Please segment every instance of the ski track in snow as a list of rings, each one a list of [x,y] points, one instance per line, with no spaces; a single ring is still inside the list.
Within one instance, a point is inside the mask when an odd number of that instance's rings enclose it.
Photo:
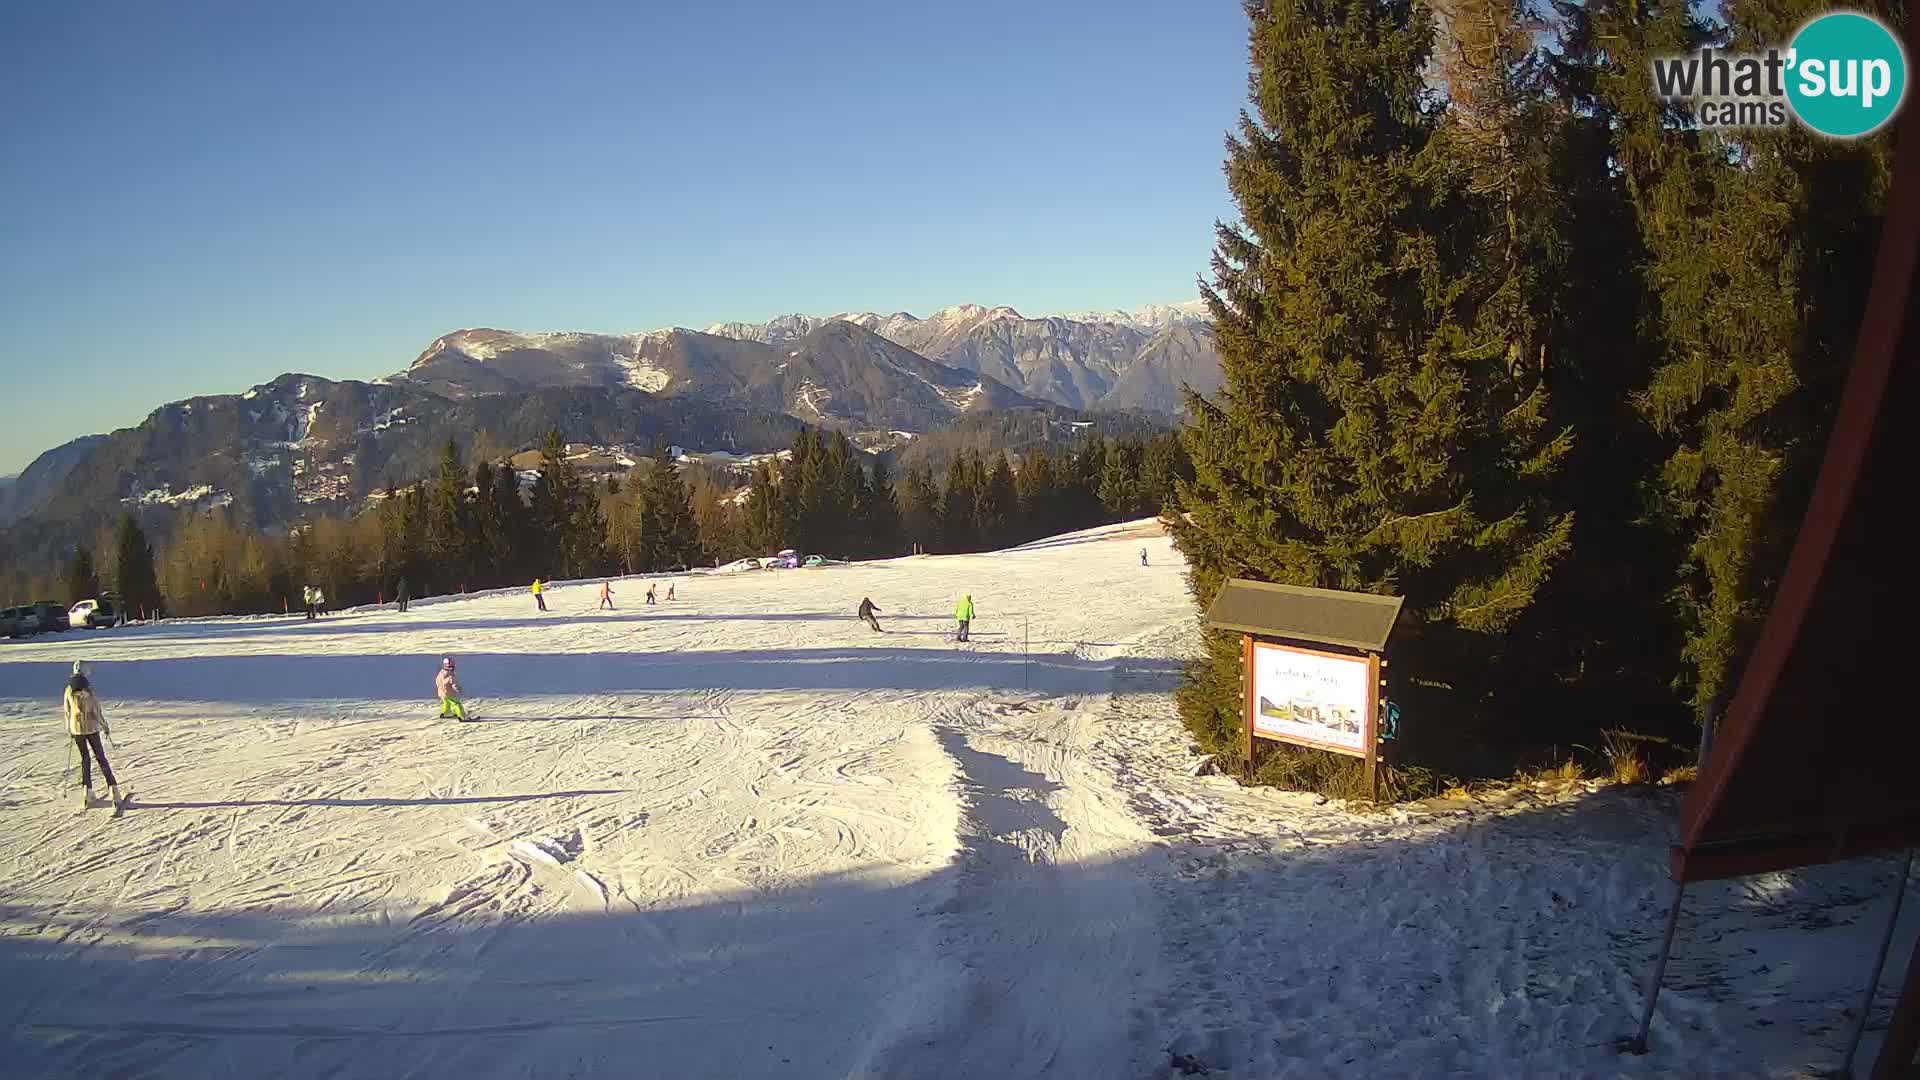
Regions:
[[[1792,1076],[1837,1063],[1898,864],[1876,860],[1693,888],[1647,1057],[1618,1056],[1611,1043],[1631,1030],[1671,887],[1663,871],[1674,797],[1609,791],[1436,812],[1359,813],[1312,798],[1197,776],[1169,696],[1197,634],[1178,556],[1152,523],[1132,523],[998,553],[769,573],[682,576],[676,603],[644,606],[645,578],[615,583],[617,612],[596,611],[596,583],[557,584],[542,615],[523,589],[416,601],[412,612],[188,621],[0,645],[0,1053],[8,1076],[1169,1077],[1177,1054],[1227,1076]],[[123,819],[77,808],[56,703],[67,665],[92,660],[133,802]],[[455,654],[480,722],[440,721],[428,692],[439,656]],[[948,613],[962,591],[980,607],[971,644],[955,645]],[[887,634],[874,636],[852,614],[862,594],[876,599]],[[1885,981],[1895,986],[1915,935],[1907,925]]]

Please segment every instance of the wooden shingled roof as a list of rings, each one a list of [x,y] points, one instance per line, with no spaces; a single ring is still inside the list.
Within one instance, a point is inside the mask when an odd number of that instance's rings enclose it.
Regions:
[[[1373,652],[1382,652],[1401,612],[1405,598],[1390,596],[1274,584],[1241,579],[1228,579],[1207,612],[1209,627],[1245,633],[1333,645]]]

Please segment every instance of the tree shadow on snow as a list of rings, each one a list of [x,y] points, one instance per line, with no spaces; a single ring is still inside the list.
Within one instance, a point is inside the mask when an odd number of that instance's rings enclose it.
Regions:
[[[1852,997],[1877,939],[1896,865],[1883,859],[1809,870],[1807,876],[1854,879],[1882,904],[1817,927],[1738,907],[1737,883],[1704,883],[1691,891],[1648,1057],[1619,1057],[1612,1040],[1631,1031],[1664,911],[1664,838],[1630,799],[1588,798],[1573,811],[1463,822],[1447,843],[1401,836],[1332,847],[1262,849],[1179,840],[1109,858],[1051,862],[1068,828],[1049,803],[1060,783],[942,729],[966,803],[958,857],[930,871],[869,864],[786,883],[646,903],[686,874],[642,861],[601,863],[588,851],[550,866],[501,850],[448,868],[448,881],[423,896],[355,883],[379,868],[359,858],[347,874],[279,873],[271,898],[224,901],[191,861],[147,858],[223,828],[225,803],[182,804],[173,837],[100,828],[82,849],[52,851],[0,904],[0,1057],[12,1078],[140,1074],[145,1077],[410,1075],[478,1077],[545,1075],[560,1061],[581,1074],[735,1077],[1175,1076],[1172,1053],[1231,1075],[1695,1075],[1707,1058],[1726,1075],[1765,1075],[1837,1060],[1848,1024],[1802,1030],[1808,1003],[1827,990]],[[1843,986],[1810,985],[1801,957],[1839,951]],[[1912,926],[1898,940],[1887,981],[1897,986]],[[143,867],[137,887],[123,887],[127,866]]]
[[[1072,654],[886,645],[876,634],[873,646],[843,648],[532,654],[458,652],[462,684],[471,698],[581,697],[711,690],[758,691],[898,691],[903,693],[973,689],[1023,689],[1044,694],[1090,694],[1107,689],[1116,666],[1170,677],[1182,669],[1178,661],[1157,657],[1125,657],[1094,661]],[[433,677],[442,654],[438,651],[407,654],[250,654],[95,661],[93,677],[111,714],[116,700],[270,704],[307,701],[431,701]],[[66,662],[49,660],[5,665],[8,696],[49,695],[56,699],[69,670]]]
[[[113,631],[114,639],[146,640],[196,638],[214,640],[273,634],[322,633],[330,636],[434,631],[507,630],[539,626],[568,627],[571,619],[590,619],[597,625],[622,623],[671,622],[755,622],[834,621],[857,622],[857,601],[842,612],[721,612],[705,613],[626,608],[609,611],[555,608],[545,613],[533,611],[522,617],[498,618],[438,618],[390,612],[326,617],[310,621],[298,616],[228,622],[208,621],[176,626],[161,624]],[[946,616],[906,614],[886,617],[903,621],[954,621]]]
[[[137,799],[129,804],[129,810],[175,810],[268,807],[398,807],[519,803],[571,798],[623,794],[622,789],[586,789],[580,790],[528,794],[431,798],[330,798],[197,801],[149,801]]]

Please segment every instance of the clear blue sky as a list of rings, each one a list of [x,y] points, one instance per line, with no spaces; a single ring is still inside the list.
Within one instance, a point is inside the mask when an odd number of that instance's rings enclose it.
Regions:
[[[1048,311],[1191,299],[1210,253],[1212,220],[1232,215],[1219,163],[1245,89],[1245,19],[1236,0],[927,3],[626,3],[549,13],[527,4],[9,4],[0,14],[0,378],[9,407],[0,431],[0,475],[74,435],[134,424],[158,404],[195,394],[237,392],[287,370],[362,379],[403,369],[434,337],[461,326],[632,331],[803,311],[914,310],[972,301]]]

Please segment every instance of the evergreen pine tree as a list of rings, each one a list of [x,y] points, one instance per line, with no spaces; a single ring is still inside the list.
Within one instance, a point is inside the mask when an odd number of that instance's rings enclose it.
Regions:
[[[130,515],[123,515],[117,539],[115,579],[129,618],[154,618],[162,612],[163,604],[154,565],[154,553],[143,531]]]
[[[1016,476],[1019,510],[1019,540],[1026,542],[1055,534],[1061,495],[1058,488],[1053,460],[1043,444],[1026,453]]]
[[[747,543],[753,555],[764,556],[784,548],[785,530],[784,497],[771,466],[764,461],[755,466],[745,507],[745,520],[744,529]]]
[[[69,604],[97,598],[101,590],[92,555],[86,546],[78,545],[67,573],[67,591]]]
[[[648,571],[667,571],[701,564],[701,556],[698,532],[688,492],[676,460],[665,442],[656,445],[650,471],[641,489],[639,509],[641,516],[641,569]]]
[[[867,479],[857,451],[843,433],[836,432],[828,444],[823,470],[825,504],[823,508],[822,536],[818,543],[823,552],[839,555],[864,554],[866,545],[862,512],[866,497]]]
[[[1768,608],[1807,499],[1854,343],[1874,256],[1890,166],[1886,136],[1839,143],[1796,129],[1728,133],[1698,130],[1684,110],[1655,98],[1644,75],[1650,55],[1691,50],[1712,32],[1679,3],[1631,5],[1610,0],[1593,5],[1585,28],[1611,62],[1596,66],[1597,96],[1617,115],[1615,156],[1631,188],[1656,316],[1661,359],[1639,400],[1643,413],[1671,445],[1656,482],[1661,519],[1686,549],[1674,595],[1683,626],[1696,716],[1730,690],[1742,658]],[[1735,50],[1787,41],[1802,21],[1823,8],[1806,0],[1737,0],[1726,5]]]
[[[863,548],[866,556],[889,559],[902,553],[902,516],[896,491],[885,458],[875,457],[872,473],[865,488],[860,516],[865,533]]]
[[[929,466],[923,464],[905,471],[899,493],[900,517],[904,540],[909,550],[935,551],[939,542],[940,494]]]
[[[442,581],[462,582],[471,574],[474,530],[470,506],[466,493],[466,478],[454,440],[450,437],[443,446],[436,471],[430,483],[423,531],[426,550],[435,577]]]
[[[1018,498],[1013,474],[1005,454],[997,453],[995,463],[978,489],[974,516],[976,541],[982,550],[998,550],[1014,544],[1014,528],[1018,506]]]
[[[946,486],[941,498],[938,529],[940,550],[945,553],[962,553],[977,550],[977,540],[974,528],[976,493],[973,479],[977,470],[968,453],[963,452],[955,456],[948,469]]]
[[[1395,674],[1464,685],[1474,650],[1486,650],[1529,602],[1564,551],[1572,521],[1545,505],[1539,489],[1567,448],[1565,437],[1544,427],[1545,392],[1474,304],[1492,292],[1464,223],[1473,220],[1459,169],[1429,151],[1435,126],[1423,78],[1433,37],[1425,10],[1406,3],[1278,1],[1250,6],[1253,105],[1230,144],[1226,173],[1243,222],[1218,226],[1213,287],[1201,286],[1215,322],[1226,380],[1214,402],[1188,393],[1191,422],[1184,434],[1195,478],[1176,487],[1187,516],[1169,515],[1167,524],[1190,565],[1190,583],[1204,607],[1226,577],[1405,595],[1413,626],[1396,638]],[[1236,757],[1242,710],[1239,642],[1215,633],[1179,699],[1186,722],[1211,748]],[[1471,688],[1455,700],[1424,703],[1432,725],[1448,725],[1480,704]],[[1324,784],[1348,769],[1316,758]]]
[[[1138,443],[1110,440],[1105,443],[1104,459],[1099,476],[1098,494],[1104,517],[1107,522],[1130,520],[1141,515],[1144,503],[1141,488],[1143,477],[1140,447]]]

